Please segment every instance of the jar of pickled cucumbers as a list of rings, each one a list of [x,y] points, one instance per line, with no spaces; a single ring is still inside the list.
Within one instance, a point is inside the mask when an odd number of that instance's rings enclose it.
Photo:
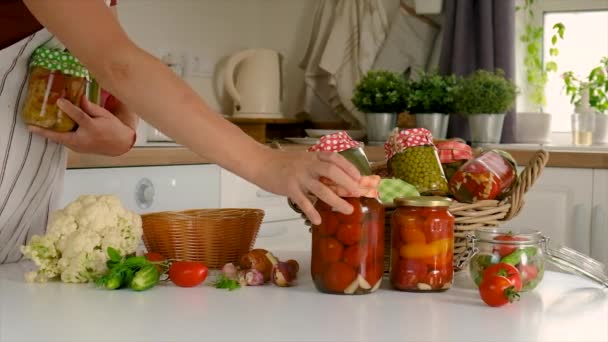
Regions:
[[[389,174],[406,182],[415,186],[421,195],[447,196],[448,192],[448,184],[435,147],[432,140],[432,135],[427,129],[421,128],[396,131],[391,135],[385,145],[385,149]]]
[[[450,288],[453,282],[453,267],[454,233],[455,217],[447,210],[452,202],[450,198],[430,196],[421,196],[395,199],[396,210],[391,217],[391,263],[390,278],[392,286],[397,290],[418,292],[433,291],[444,291]]]
[[[66,99],[75,105],[79,106],[81,97],[85,94],[89,73],[79,61],[68,52],[60,50],[41,47],[34,51],[30,64],[30,73],[27,92],[21,114],[23,120],[26,124],[38,126],[60,132],[72,131],[76,125],[72,119],[57,106],[57,101],[62,98]]]
[[[317,290],[324,293],[350,295],[374,293],[380,286],[384,269],[384,252],[385,214],[384,207],[379,199],[378,188],[380,181],[380,176],[364,176],[360,180],[358,194],[353,194],[327,180],[320,180],[336,194],[351,204],[353,208],[353,213],[346,215],[338,212],[321,200],[316,200],[315,207],[322,219],[321,224],[312,226],[311,276]],[[354,141],[345,133],[338,133],[322,137],[318,144],[310,148],[309,151],[331,151],[337,153],[347,150],[356,151],[360,144]],[[347,158],[361,170],[361,161],[363,161],[363,171],[366,167],[367,159],[354,162]]]

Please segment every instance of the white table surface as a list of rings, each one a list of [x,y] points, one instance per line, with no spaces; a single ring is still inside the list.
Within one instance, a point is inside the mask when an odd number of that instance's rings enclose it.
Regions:
[[[608,342],[608,291],[587,280],[569,275],[547,271],[544,282],[533,292],[524,295],[517,304],[492,309],[483,303],[466,275],[459,275],[456,286],[445,293],[414,294],[390,290],[387,280],[377,293],[361,296],[341,296],[321,294],[315,290],[310,279],[306,253],[276,253],[282,260],[293,256],[303,265],[298,285],[291,288],[279,288],[272,285],[244,288],[231,292],[203,285],[187,289],[164,284],[140,293],[127,290],[108,291],[88,285],[76,285],[56,283],[30,284],[24,282],[22,273],[31,266],[25,263],[0,266],[0,341],[307,341],[601,341]]]

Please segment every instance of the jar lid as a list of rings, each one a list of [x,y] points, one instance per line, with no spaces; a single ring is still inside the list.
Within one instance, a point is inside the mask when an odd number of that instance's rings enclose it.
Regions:
[[[453,140],[449,140],[447,141],[443,141],[436,144],[438,151],[439,158],[441,163],[450,163],[463,160],[468,160],[473,158],[473,153],[471,147],[465,143],[459,141]]]
[[[450,198],[437,196],[412,196],[414,197],[395,198],[394,201],[395,205],[399,207],[402,206],[427,207],[448,207],[452,204],[452,200]]]
[[[308,150],[309,152],[324,151],[337,152],[341,152],[349,149],[361,147],[361,144],[354,140],[345,132],[345,131],[342,131],[326,135],[320,138],[318,143],[312,146]]]
[[[57,49],[53,49],[44,47],[39,47],[33,52],[30,63],[30,66],[37,66],[53,71],[59,71],[63,74],[77,77],[88,78],[89,74],[88,70],[82,65],[78,59],[68,52]]]
[[[480,241],[487,242],[494,244],[503,244],[516,246],[521,245],[537,244],[544,239],[543,238],[541,231],[525,229],[519,230],[499,228],[481,228],[476,230],[475,231],[475,238]]]
[[[390,136],[384,146],[385,153],[388,159],[390,159],[396,154],[410,147],[423,146],[434,146],[431,132],[427,129],[423,128],[406,129],[399,131],[397,127]]]
[[[555,248],[546,247],[545,252],[547,260],[564,271],[584,277],[603,286],[608,288],[608,276],[606,268],[602,263],[586,255],[565,246]]]

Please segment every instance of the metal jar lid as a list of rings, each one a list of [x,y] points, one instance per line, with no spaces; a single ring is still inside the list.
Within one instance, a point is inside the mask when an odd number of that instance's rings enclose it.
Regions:
[[[395,198],[394,202],[397,207],[407,206],[418,207],[449,207],[453,202],[450,198],[437,196],[412,196],[414,197]]]

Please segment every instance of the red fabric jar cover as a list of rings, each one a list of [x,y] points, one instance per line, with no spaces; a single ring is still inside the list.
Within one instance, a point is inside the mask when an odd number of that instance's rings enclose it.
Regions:
[[[439,157],[442,164],[465,160],[469,160],[473,158],[472,148],[468,145],[464,143],[457,141],[445,141],[441,142],[436,145],[438,152]]]
[[[431,132],[424,128],[415,128],[411,129],[406,129],[394,132],[385,143],[384,148],[387,159],[391,159],[395,154],[399,153],[408,148],[418,146],[434,146]]]
[[[310,152],[322,151],[339,152],[353,148],[357,148],[360,147],[360,143],[353,140],[345,131],[342,131],[326,135],[320,138],[318,143],[310,147],[308,150]]]

